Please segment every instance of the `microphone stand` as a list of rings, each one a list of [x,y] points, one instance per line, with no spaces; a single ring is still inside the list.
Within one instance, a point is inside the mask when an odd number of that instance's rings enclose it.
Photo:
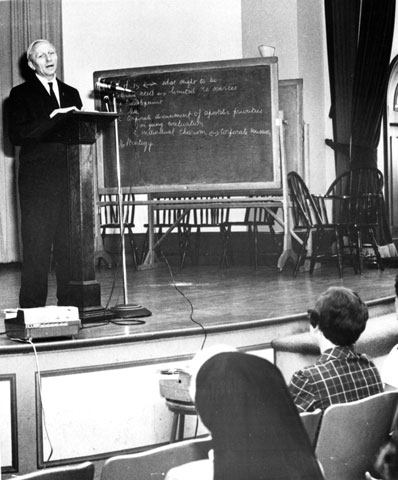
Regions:
[[[126,262],[125,241],[124,235],[125,229],[124,225],[123,204],[123,198],[121,182],[121,169],[120,162],[119,141],[118,120],[117,117],[114,121],[115,146],[117,177],[118,203],[119,221],[119,225],[121,240],[122,268],[123,274],[123,281],[124,303],[116,305],[110,309],[115,315],[116,317],[123,318],[133,318],[150,316],[151,312],[140,305],[128,303],[128,296]],[[113,111],[117,114],[116,92],[112,92],[113,102]]]

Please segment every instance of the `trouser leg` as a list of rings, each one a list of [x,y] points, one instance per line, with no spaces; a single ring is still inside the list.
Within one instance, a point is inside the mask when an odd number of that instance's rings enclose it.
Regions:
[[[60,212],[55,233],[53,247],[53,252],[55,263],[55,267],[57,283],[57,293],[58,305],[68,305],[70,304],[69,300],[68,287],[71,276],[70,273],[70,259],[69,226],[69,217],[68,202],[65,200],[60,207]]]
[[[61,198],[57,197],[52,198],[21,195],[20,199],[21,209],[21,229],[23,249],[23,260],[21,276],[20,303],[20,307],[25,308],[45,306],[47,298],[48,288],[48,274],[50,266],[51,253],[60,214],[62,211],[62,202]]]

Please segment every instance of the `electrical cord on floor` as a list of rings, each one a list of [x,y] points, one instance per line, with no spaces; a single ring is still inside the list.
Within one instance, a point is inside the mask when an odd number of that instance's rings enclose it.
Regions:
[[[112,313],[112,311],[109,307],[109,305],[113,296],[113,294],[115,290],[116,281],[119,269],[120,264],[118,263],[117,262],[114,274],[112,283],[111,290],[108,296],[107,302],[104,309],[104,310],[103,314],[104,318],[107,313]],[[82,326],[82,330],[84,329],[95,328],[108,325],[111,323],[116,323],[110,320],[112,319],[107,319],[102,323],[98,323],[87,325],[87,324]]]
[[[166,264],[170,274],[174,287],[181,296],[187,301],[190,306],[191,311],[190,314],[190,320],[201,328],[204,334],[204,338],[200,350],[203,350],[205,343],[207,339],[207,332],[204,326],[198,321],[193,318],[194,310],[193,304],[190,300],[184,293],[177,285],[170,265],[162,250],[161,250],[161,255]],[[196,423],[194,433],[194,438],[197,438],[199,425],[199,418],[197,415],[196,419]]]
[[[195,320],[193,316],[194,314],[194,307],[191,301],[177,285],[174,277],[173,272],[169,263],[163,252],[164,251],[161,251],[161,255],[167,266],[173,283],[173,285],[177,292],[186,300],[189,305],[191,310],[190,313],[190,320],[201,328],[203,332],[204,336],[204,337],[200,350],[202,350],[203,349],[207,339],[207,332],[205,328],[199,321]]]

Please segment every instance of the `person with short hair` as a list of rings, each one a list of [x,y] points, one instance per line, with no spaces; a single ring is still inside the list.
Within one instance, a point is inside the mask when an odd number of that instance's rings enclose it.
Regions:
[[[365,354],[357,354],[354,349],[354,345],[365,329],[368,318],[368,309],[357,293],[346,287],[330,287],[320,295],[313,310],[309,310],[310,329],[320,347],[321,355],[314,365],[305,367],[294,374],[290,382],[289,389],[296,405],[300,411],[312,411],[318,408],[324,410],[331,404],[351,402],[384,391],[379,371],[372,361]]]
[[[60,109],[81,109],[82,101],[77,90],[61,81],[56,76],[58,57],[55,46],[46,39],[38,39],[31,43],[27,50],[27,60],[31,74],[27,81],[11,89],[8,105],[8,126],[10,139],[13,144],[20,147],[18,181],[21,216],[21,231],[23,255],[19,301],[21,308],[41,307],[46,305],[48,286],[48,275],[51,257],[54,261],[57,281],[57,293],[58,305],[68,305],[68,285],[70,280],[69,205],[67,150],[63,132],[59,130],[45,135],[41,134],[51,122],[51,117]]]

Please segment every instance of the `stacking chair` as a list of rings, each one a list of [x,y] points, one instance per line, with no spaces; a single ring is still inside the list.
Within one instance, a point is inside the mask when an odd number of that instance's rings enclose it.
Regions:
[[[166,445],[139,453],[120,455],[110,458],[104,462],[100,480],[163,480],[168,470],[174,467],[190,462],[208,458],[208,452],[211,448],[211,440],[208,436],[206,437],[183,441]]]
[[[274,228],[275,220],[265,208],[261,207],[247,207],[244,211],[244,218],[240,221],[227,221],[220,224],[223,243],[223,249],[221,261],[221,266],[228,266],[229,262],[228,258],[234,259],[233,258],[230,246],[230,239],[233,227],[243,227],[247,230],[249,237],[249,243],[254,246],[251,250],[251,255],[254,261],[255,268],[257,269],[258,265],[258,236],[259,228],[264,227],[269,230],[273,244],[276,250],[280,253],[281,247],[278,241],[277,235]]]
[[[104,246],[105,244],[105,237],[109,234],[120,233],[119,209],[118,200],[118,194],[100,194],[99,197],[100,204],[99,208],[100,216],[100,231]],[[123,218],[124,234],[127,230],[131,247],[134,266],[137,267],[137,251],[133,232],[135,211],[134,198],[133,194],[128,193],[123,195],[122,201],[123,209]]]
[[[30,473],[16,476],[20,480],[94,480],[95,465],[91,462],[84,462],[84,463],[68,466],[56,467],[43,469]]]
[[[366,471],[371,471],[377,453],[382,445],[388,438],[394,427],[398,405],[398,391],[390,391],[371,396],[360,400],[348,403],[331,405],[325,410],[320,428],[315,451],[316,455],[322,465],[326,480],[364,480]]]
[[[303,235],[301,248],[294,269],[294,277],[296,277],[300,266],[305,260],[307,253],[307,248],[310,238],[312,239],[312,249],[309,273],[313,274],[316,262],[323,258],[337,258],[338,270],[341,279],[343,275],[343,255],[344,251],[343,240],[343,234],[346,227],[343,223],[332,223],[328,221],[327,210],[323,205],[320,209],[320,202],[322,199],[317,200],[310,192],[303,179],[295,172],[290,172],[287,177],[292,209],[293,224],[293,228],[295,232]]]
[[[376,239],[377,230],[380,226],[384,205],[383,190],[383,174],[376,168],[355,168],[347,171],[334,180],[323,198],[333,200],[333,221],[348,224],[347,239],[351,248],[355,253],[357,271],[362,274],[365,252],[373,251],[373,255],[366,254],[367,260],[372,259],[380,270],[384,269]]]
[[[318,434],[322,418],[322,409],[317,409],[311,412],[301,412],[300,415],[301,420],[308,435],[310,442],[315,449]]]

